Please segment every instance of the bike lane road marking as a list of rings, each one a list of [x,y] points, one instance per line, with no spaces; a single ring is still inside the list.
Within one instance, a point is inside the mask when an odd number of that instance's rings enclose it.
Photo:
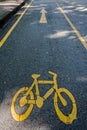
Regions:
[[[69,24],[78,38],[82,44],[85,48],[87,51],[87,44],[85,40],[81,35],[80,33],[74,25],[70,19],[66,14],[62,7],[57,3],[57,0],[56,3],[60,12],[62,13],[66,20]]]
[[[34,0],[32,0],[27,6],[25,10],[23,12],[18,18],[14,24],[13,24],[9,30],[1,40],[0,43],[0,48],[1,48],[11,34],[18,24],[26,12],[30,7],[32,3]]]
[[[41,17],[39,23],[47,23],[47,20],[46,15],[47,11],[43,8],[40,13],[41,13]]]
[[[51,80],[39,80],[37,79],[41,76],[37,74],[32,74],[32,76],[31,76],[34,80],[32,84],[28,87],[30,88],[26,87],[20,88],[15,94],[13,97],[11,107],[11,112],[12,116],[16,121],[21,122],[28,118],[30,115],[34,107],[35,104],[40,110],[43,107],[45,99],[46,101],[50,95],[55,91],[54,96],[54,107],[57,115],[62,122],[66,124],[70,124],[75,120],[77,119],[77,107],[75,99],[71,92],[68,89],[64,88],[59,88],[59,86],[57,82],[57,74],[51,71],[48,72],[48,73],[53,76],[53,80],[49,81]],[[61,94],[61,93],[65,93],[71,101],[72,105],[72,109],[70,114],[66,115],[61,111],[59,107],[58,101],[60,98],[60,100],[62,104],[62,105],[66,107],[67,106],[67,102]],[[24,112],[22,113],[18,113],[16,108],[15,107],[15,106],[17,99],[21,93],[23,93],[24,91],[24,93],[20,99],[19,103],[19,107],[24,107],[25,105],[29,105],[28,109]],[[43,96],[39,96],[42,94],[40,94],[39,85],[41,84],[48,84],[53,85]],[[34,87],[35,89],[35,93],[31,90],[33,90]],[[27,99],[28,95],[31,98]],[[36,95],[36,100],[34,96]]]

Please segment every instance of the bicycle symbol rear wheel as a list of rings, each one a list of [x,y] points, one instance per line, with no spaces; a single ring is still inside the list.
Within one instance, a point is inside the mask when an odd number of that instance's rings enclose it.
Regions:
[[[59,88],[56,93],[56,91],[54,96],[54,107],[55,107],[55,110],[58,117],[59,117],[60,120],[63,122],[67,124],[71,124],[73,122],[73,120],[75,120],[76,119],[76,115],[77,115],[77,107],[76,107],[76,102],[73,96],[67,89],[64,88]],[[72,109],[70,114],[68,116],[67,115],[63,114],[63,112],[60,109],[58,105],[58,101],[60,97],[59,96],[61,93],[65,93],[71,101],[72,104]],[[66,101],[66,102],[68,102]],[[61,95],[62,96],[62,95]],[[63,97],[62,97],[63,98]]]
[[[27,92],[29,88],[28,87],[24,87],[20,89],[19,89],[14,96],[12,100],[11,108],[11,112],[13,117],[16,121],[24,121],[26,118],[27,120],[27,118],[30,114],[33,108],[33,104],[28,104],[27,102],[27,98],[26,100],[26,104],[25,102],[24,106],[20,106],[20,103],[19,103],[21,99],[26,93]],[[34,95],[32,91],[28,94],[28,98],[31,100],[34,99]],[[18,106],[20,110],[21,108],[23,111],[23,107],[25,107],[26,105],[26,109],[24,109],[24,111],[20,112],[18,111],[17,113]],[[19,98],[20,98],[19,101],[18,98]],[[17,101],[18,99],[18,102],[18,104]],[[16,106],[16,102],[17,104]]]

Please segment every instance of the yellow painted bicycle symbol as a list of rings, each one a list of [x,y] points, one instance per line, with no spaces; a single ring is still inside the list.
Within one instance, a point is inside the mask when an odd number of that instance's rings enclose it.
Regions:
[[[32,77],[34,80],[30,87],[24,87],[18,90],[14,96],[12,100],[11,108],[11,112],[13,117],[16,121],[23,121],[28,118],[28,117],[32,111],[32,110],[35,104],[38,108],[40,108],[44,105],[44,101],[54,92],[54,107],[57,115],[62,122],[70,124],[71,123],[76,119],[77,111],[76,101],[75,100],[73,96],[69,91],[70,90],[68,90],[64,88],[58,88],[57,79],[57,74],[53,72],[49,71],[48,73],[53,76],[53,80],[52,81],[48,80],[39,80],[37,79],[41,76],[38,74],[32,74]],[[70,100],[72,104],[72,108],[70,114],[66,115],[61,111],[58,105],[59,98],[63,106],[67,106],[67,102],[62,95],[62,93],[65,93],[68,97]],[[41,84],[49,84],[53,86],[47,91],[43,97],[39,95],[41,94],[40,93],[39,86]],[[18,103],[16,107],[16,103],[18,100],[20,109],[23,109],[21,112],[20,113],[18,108],[17,110],[18,105]],[[35,94],[34,96],[34,92],[31,90],[35,87]],[[23,108],[26,106],[27,106],[24,110]]]

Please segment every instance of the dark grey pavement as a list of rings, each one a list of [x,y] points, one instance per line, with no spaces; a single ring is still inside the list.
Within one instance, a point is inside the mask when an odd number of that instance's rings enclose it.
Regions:
[[[61,12],[59,10],[57,3],[61,5],[62,8],[66,10],[66,13],[74,24],[81,34],[86,39],[87,34],[86,23],[87,19],[86,14],[86,9],[87,7],[86,0],[57,0],[56,2],[53,0],[35,0],[22,18],[11,34],[3,45],[0,49],[0,130],[87,130],[87,51],[79,40],[69,24],[68,23]],[[55,96],[56,90],[45,100],[42,108],[37,107],[35,103],[30,103],[34,106],[31,113],[24,121],[20,122],[20,116],[18,116],[19,120],[18,122],[13,118],[11,110],[12,106],[12,101],[15,102],[15,100],[12,100],[15,94],[19,90],[23,87],[30,87],[33,81],[32,74],[40,74],[40,80],[52,80],[52,75],[48,74],[48,71],[52,71],[58,74],[57,81],[59,88],[65,88],[70,92],[68,96],[63,91],[61,94],[67,102],[67,106],[65,106],[61,103],[59,95],[60,91],[58,94],[58,106],[60,110],[57,116],[54,105],[55,103]],[[64,113],[65,116],[67,116],[71,113],[72,109],[75,104],[77,109],[76,118],[70,124],[70,118],[68,118],[68,124],[64,123],[65,119],[61,120],[60,117],[60,111]],[[11,20],[8,25],[0,30],[1,36],[7,32],[19,17],[25,9],[25,7],[19,11]],[[49,84],[39,85],[40,91],[41,97],[53,86]],[[22,113],[27,110],[28,106],[27,104],[19,109],[19,102],[21,97],[25,93],[21,93],[19,97],[18,102],[15,109],[21,116],[20,109]],[[40,23],[40,21],[42,14],[40,13],[44,6],[46,13],[47,23]],[[27,98],[28,102],[34,93],[34,99],[38,99],[35,94],[35,89],[34,87],[31,93]],[[76,102],[72,102],[72,97],[69,97],[71,92]],[[84,7],[84,11],[81,11],[81,7]],[[45,16],[42,20],[45,21]],[[76,111],[72,114],[74,115]],[[30,101],[33,102],[33,99]]]
[[[78,29],[85,40],[87,43],[87,29],[86,31],[87,25],[87,1],[86,0],[82,1],[81,0],[79,1],[80,0],[73,1],[75,0],[72,0],[68,1],[70,0],[65,0],[63,1],[59,0],[60,4],[64,10],[65,12],[69,17],[72,21],[72,24],[73,22],[77,29]]]

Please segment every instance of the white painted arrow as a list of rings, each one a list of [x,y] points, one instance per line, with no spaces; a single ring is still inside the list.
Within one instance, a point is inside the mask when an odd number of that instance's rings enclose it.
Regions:
[[[39,23],[47,23],[46,15],[47,11],[43,8],[40,12],[41,13],[41,17]]]

